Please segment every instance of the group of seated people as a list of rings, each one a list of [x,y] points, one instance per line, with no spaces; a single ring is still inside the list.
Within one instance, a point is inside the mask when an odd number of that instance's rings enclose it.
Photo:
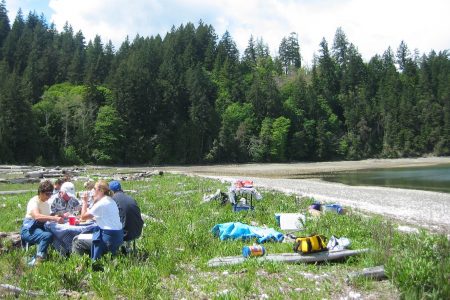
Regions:
[[[95,183],[92,189],[82,193],[81,201],[77,200],[74,183],[68,181],[64,182],[56,181],[55,187],[50,181],[46,180],[39,184],[37,195],[29,200],[26,213],[21,230],[21,237],[23,242],[37,245],[37,254],[32,264],[46,259],[48,247],[53,242],[53,234],[45,228],[45,222],[53,222],[64,223],[66,217],[79,215],[79,221],[95,220],[96,226],[92,234],[92,239],[80,239],[76,236],[72,243],[72,252],[79,254],[89,254],[93,260],[99,259],[103,254],[110,252],[115,255],[122,243],[136,239],[141,235],[143,224],[140,210],[135,200],[122,191],[121,184],[117,181],[112,181],[108,184],[105,180],[100,180]],[[90,188],[89,184],[84,187]]]

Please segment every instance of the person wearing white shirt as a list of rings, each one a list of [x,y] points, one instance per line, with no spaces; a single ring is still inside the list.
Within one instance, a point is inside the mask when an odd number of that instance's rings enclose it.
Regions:
[[[44,226],[45,222],[50,221],[54,221],[62,224],[65,220],[59,216],[51,216],[50,206],[49,206],[48,201],[53,192],[53,184],[47,180],[40,183],[37,195],[30,199],[27,205],[27,209],[21,230],[21,237],[22,241],[32,244],[38,244],[38,249],[37,254],[32,264],[37,263],[45,259],[46,257],[48,246],[52,243],[53,239],[52,233],[46,230]]]
[[[80,220],[83,221],[91,219],[95,219],[99,229],[93,233],[93,238],[91,250],[91,258],[95,260],[99,259],[104,253],[110,252],[115,255],[123,241],[123,232],[119,214],[119,210],[115,201],[111,197],[112,193],[107,182],[103,180],[100,180],[95,183],[93,199],[94,203],[92,207],[88,209],[88,198],[86,194],[82,199],[83,201]]]

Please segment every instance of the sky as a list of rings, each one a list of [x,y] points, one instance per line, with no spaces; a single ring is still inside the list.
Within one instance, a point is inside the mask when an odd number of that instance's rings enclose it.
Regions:
[[[282,38],[293,32],[298,34],[301,55],[304,64],[308,65],[320,48],[319,44],[325,37],[330,49],[333,44],[336,28],[341,27],[349,42],[354,44],[366,62],[376,54],[382,55],[390,46],[394,52],[403,40],[412,53],[416,48],[420,54],[427,54],[432,50],[439,51],[450,49],[450,1],[446,0],[262,0],[31,0],[5,0],[11,25],[20,6],[25,16],[34,9],[39,15],[43,13],[49,23],[53,22],[59,32],[67,21],[72,26],[75,32],[81,30],[87,41],[94,38],[96,34],[100,35],[104,44],[110,39],[117,49],[128,35],[131,41],[136,35],[145,36],[165,35],[172,28],[191,22],[196,26],[201,19],[204,23],[213,26],[219,39],[227,29],[242,55],[251,35],[255,38],[261,38],[269,47],[271,56],[278,56],[278,48]]]

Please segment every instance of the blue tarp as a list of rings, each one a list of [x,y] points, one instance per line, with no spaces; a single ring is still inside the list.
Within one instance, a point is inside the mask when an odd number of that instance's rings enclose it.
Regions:
[[[263,243],[267,241],[272,241],[281,242],[284,238],[283,234],[274,230],[273,228],[262,228],[254,226],[250,226],[239,222],[228,222],[230,223],[217,224],[212,228],[212,232],[215,236],[219,236],[220,240],[235,239],[241,239],[245,240],[253,238],[257,238],[259,243]]]

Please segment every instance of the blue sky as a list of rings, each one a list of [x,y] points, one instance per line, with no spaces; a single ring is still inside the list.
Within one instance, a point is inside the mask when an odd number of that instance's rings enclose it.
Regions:
[[[403,39],[411,51],[417,49],[420,54],[427,53],[432,49],[438,51],[450,49],[450,19],[448,15],[450,8],[450,1],[445,0],[356,0],[196,0],[5,0],[11,24],[20,6],[25,16],[31,10],[44,14],[49,22],[55,23],[57,29],[61,30],[66,20],[76,31],[81,30],[88,41],[98,33],[104,42],[110,40],[118,47],[128,34],[131,40],[137,34],[147,36],[159,34],[163,36],[174,24],[177,28],[182,23],[190,22],[197,24],[200,19],[214,27],[219,38],[227,29],[242,54],[252,34],[255,38],[261,37],[268,46],[272,55],[276,55],[281,39],[291,32],[298,33],[301,54],[304,62],[309,63],[318,51],[321,40],[324,36],[331,48],[336,29],[341,26],[349,41],[356,45],[365,60],[369,59],[376,54],[382,54],[389,46],[395,51]]]

